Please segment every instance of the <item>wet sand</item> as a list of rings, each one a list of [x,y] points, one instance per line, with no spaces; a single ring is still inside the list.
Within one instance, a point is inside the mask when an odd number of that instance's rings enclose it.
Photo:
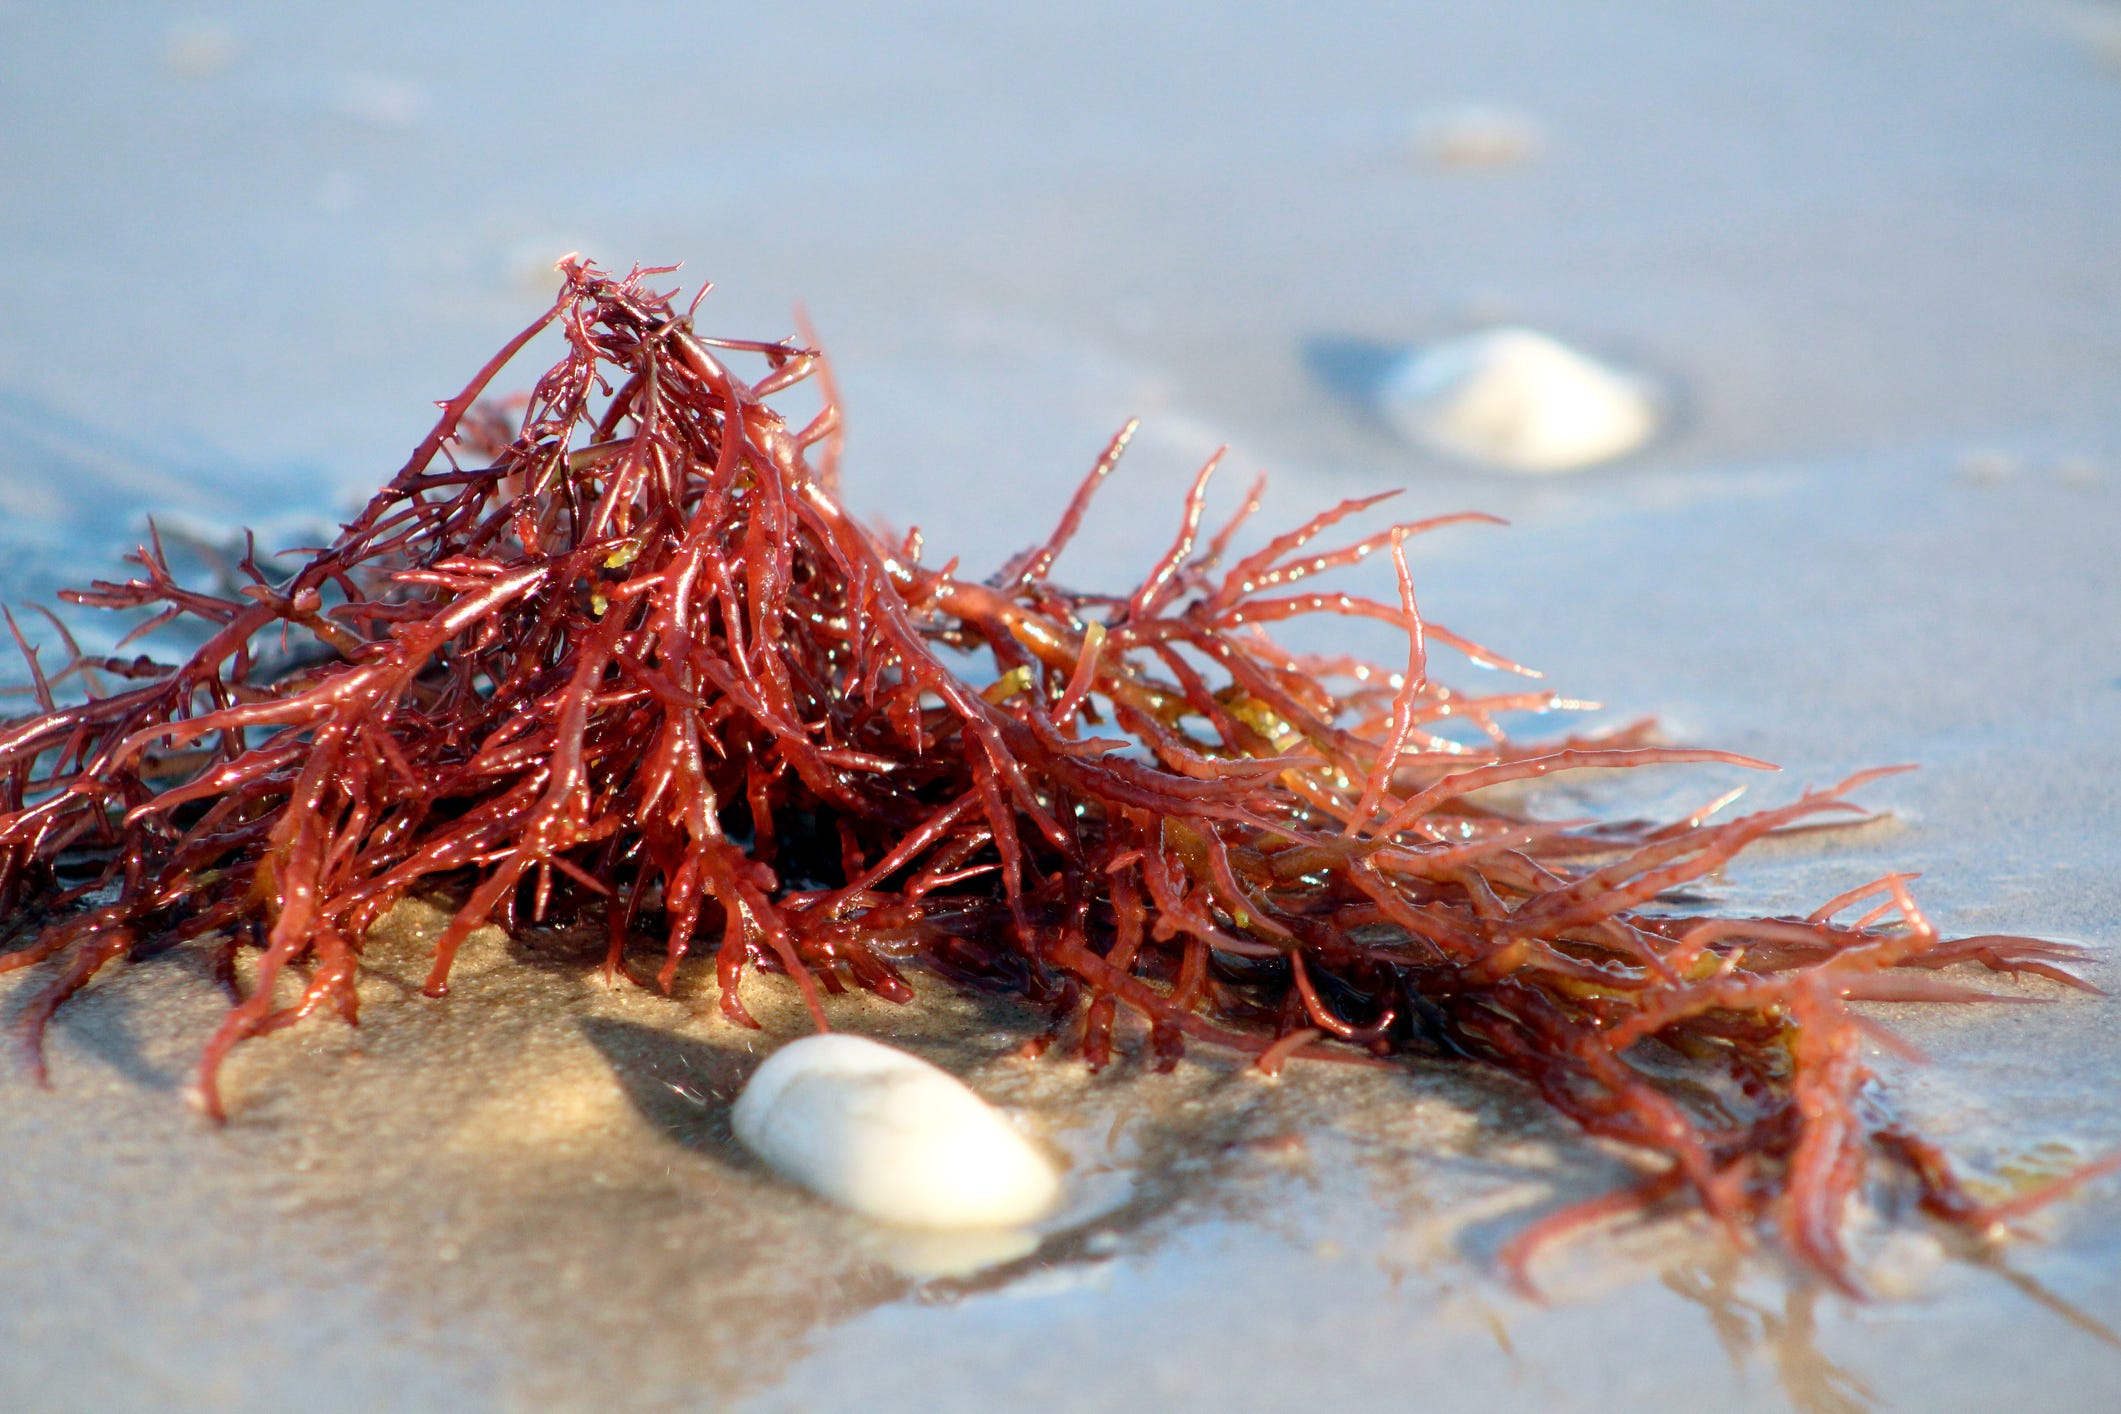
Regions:
[[[1213,35],[1182,16],[1076,8],[1067,22],[689,17],[586,33],[570,12],[528,6],[505,33],[375,4],[302,21],[240,6],[173,28],[149,12],[0,13],[12,132],[0,160],[1,246],[18,273],[0,329],[0,588],[12,601],[102,573],[155,509],[210,538],[261,514],[293,539],[387,475],[444,397],[546,297],[543,262],[576,246],[609,263],[680,258],[722,283],[702,318],[735,334],[780,333],[802,297],[838,355],[850,415],[849,499],[983,566],[1042,528],[1114,425],[1140,412],[1144,437],[1069,561],[1082,583],[1123,583],[1164,546],[1184,479],[1218,442],[1276,475],[1266,519],[1398,485],[1409,515],[1482,506],[1516,524],[1437,537],[1415,561],[1426,612],[1675,737],[1786,762],[1754,801],[1884,761],[1924,764],[1865,795],[1889,820],[1838,839],[1780,843],[1717,884],[1729,907],[1803,907],[1893,866],[1923,869],[1921,897],[1946,930],[2031,932],[2094,945],[2093,981],[2120,987],[2121,859],[2111,781],[2121,774],[2121,269],[2110,259],[2121,79],[2098,40],[2108,6],[1821,5],[1757,16],[1634,0],[1619,6],[1236,17]],[[952,1277],[978,1254],[917,1249],[778,1186],[728,1141],[725,1104],[765,1043],[803,1024],[767,979],[749,983],[765,1038],[722,1023],[693,979],[673,999],[604,985],[566,938],[478,939],[444,1003],[418,997],[420,916],[378,941],[360,1030],[321,1021],[247,1047],[231,1070],[236,1122],[215,1131],[183,1103],[191,1063],[222,1002],[190,955],[150,958],[92,987],[54,1027],[50,1094],[0,1065],[0,1403],[12,1408],[1267,1408],[1307,1400],[1452,1408],[2104,1408],[2121,1367],[2121,1222],[2111,1181],[2037,1221],[2036,1239],[1991,1253],[1882,1217],[1858,1234],[1878,1302],[1852,1304],[1678,1221],[1600,1234],[1542,1263],[1545,1305],[1507,1291],[1490,1259],[1518,1224],[1631,1171],[1508,1082],[1449,1066],[1375,1072],[1296,1062],[1278,1083],[1199,1050],[1172,1075],[1014,1057],[1038,1019],[931,986],[911,1009],[842,999],[833,1021],[909,1045],[1028,1115],[1085,1195],[1031,1253]],[[1500,479],[1408,448],[1361,405],[1366,379],[1408,342],[1504,319],[1533,324],[1673,381],[1683,415],[1643,457],[1549,483]],[[2051,1170],[2121,1145],[2115,1002],[2005,982],[2041,1005],[1881,1012],[1934,1063],[1883,1062],[1903,1110],[1985,1174]],[[1539,137],[1490,165],[1436,161],[1427,133],[1466,103],[1522,113]],[[1616,787],[1558,783],[1563,800],[1691,809],[1721,778],[1668,772]]]

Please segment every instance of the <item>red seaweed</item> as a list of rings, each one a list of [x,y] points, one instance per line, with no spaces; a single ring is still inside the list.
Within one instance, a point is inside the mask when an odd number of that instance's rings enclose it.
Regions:
[[[1229,524],[1203,532],[1211,460],[1191,487],[1172,546],[1128,594],[1071,591],[1052,572],[1133,429],[1112,441],[1049,539],[977,582],[859,525],[838,499],[839,412],[821,356],[804,344],[707,339],[641,269],[619,279],[570,259],[559,299],[459,392],[387,487],[289,574],[243,557],[239,593],[183,585],[156,539],[136,554],[137,577],[66,594],[71,603],[149,615],[127,640],[196,643],[177,661],[82,654],[49,674],[17,628],[40,709],[0,728],[0,971],[41,966],[15,1026],[41,1079],[43,1031],[56,1009],[114,960],[179,941],[215,948],[236,999],[202,1052],[196,1090],[218,1120],[223,1062],[241,1042],[325,1010],[355,1021],[363,939],[401,899],[450,898],[425,990],[444,995],[458,946],[484,923],[593,925],[608,939],[607,973],[632,977],[634,949],[660,939],[662,989],[694,950],[711,955],[723,1015],[747,1027],[746,973],[785,976],[825,1027],[820,994],[853,987],[908,1001],[910,971],[1019,992],[1095,1067],[1112,1058],[1120,1009],[1139,1015],[1158,1063],[1174,1064],[1188,1038],[1249,1052],[1270,1072],[1297,1056],[1469,1058],[1517,1075],[1589,1133],[1629,1144],[1655,1165],[1639,1184],[1528,1226],[1503,1254],[1518,1274],[1541,1243],[1591,1221],[1685,1196],[1736,1237],[1771,1230],[1793,1255],[1853,1290],[1843,1230],[1877,1160],[1911,1175],[1930,1214],[1976,1232],[2021,1215],[2026,1203],[1978,1204],[1937,1149],[1894,1123],[1862,1050],[1883,1032],[1851,1002],[1984,998],[1933,971],[1963,962],[2077,985],[2075,947],[2019,937],[1944,938],[1892,874],[1801,917],[1703,917],[1673,899],[1761,838],[1834,819],[1878,770],[1727,821],[1711,807],[1675,823],[1539,821],[1481,792],[1562,770],[1758,760],[1652,744],[1648,725],[1536,745],[1507,737],[1500,715],[1572,705],[1542,689],[1469,696],[1428,678],[1427,646],[1442,642],[1489,666],[1517,666],[1420,616],[1405,541],[1468,515],[1391,526],[1342,544],[1327,535],[1382,497],[1348,501],[1232,560],[1257,485]],[[1399,671],[1286,651],[1268,626],[1312,614],[1377,619],[1407,635]],[[482,400],[501,369],[548,327],[567,349],[509,421]],[[1384,552],[1394,564],[1396,601],[1319,589],[1318,578]],[[824,410],[796,428],[769,401],[818,378]],[[256,951],[243,986],[228,959]]]

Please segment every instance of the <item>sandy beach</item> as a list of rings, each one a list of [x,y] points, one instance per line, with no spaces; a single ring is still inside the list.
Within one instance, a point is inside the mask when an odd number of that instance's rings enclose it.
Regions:
[[[176,541],[218,544],[247,522],[296,543],[394,472],[442,399],[550,298],[558,255],[666,264],[717,282],[699,322],[737,336],[786,335],[800,300],[835,357],[848,415],[847,500],[983,572],[1041,533],[1116,425],[1141,415],[1139,442],[1069,557],[1077,583],[1128,586],[1169,540],[1185,482],[1215,446],[1232,447],[1226,505],[1256,469],[1272,473],[1263,523],[1395,487],[1405,516],[1483,508],[1512,521],[1427,537],[1413,560],[1424,613],[1532,665],[1610,725],[1654,714],[1668,737],[1781,762],[1748,800],[1775,803],[1870,764],[1920,763],[1864,793],[1877,823],[1768,845],[1714,884],[1719,908],[1796,912],[1895,867],[1921,871],[1920,897],[1947,933],[2026,933],[2089,945],[2092,982],[2121,987],[2121,553],[2121,8],[2099,4],[1622,5],[1179,10],[1078,6],[1048,22],[965,7],[754,14],[522,5],[498,28],[410,7],[0,10],[0,248],[15,275],[0,327],[0,596],[17,605],[112,571],[154,513]],[[1875,1300],[1855,1303],[1686,1219],[1606,1230],[1542,1260],[1543,1303],[1501,1281],[1494,1254],[1531,1217],[1634,1172],[1511,1081],[1460,1065],[1363,1070],[1297,1061],[1277,1080],[1199,1047],[1173,1073],[1017,1055],[1039,1018],[930,983],[912,1007],[837,997],[832,1022],[925,1055],[1012,1109],[1068,1164],[1070,1199],[1022,1251],[913,1240],[833,1211],[779,1182],[731,1140],[727,1105],[766,1049],[808,1024],[771,978],[746,983],[762,1034],[717,1017],[710,970],[665,996],[601,983],[594,939],[477,934],[446,1001],[418,995],[433,915],[403,910],[373,943],[359,1030],[321,1019],[246,1046],[228,1074],[234,1122],[216,1130],[184,1102],[194,1058],[224,1004],[201,959],[178,949],[93,985],[53,1026],[50,1092],[0,1063],[0,1404],[12,1409],[1273,1409],[1303,1402],[1438,1409],[2106,1409],[2121,1371],[2121,1185],[2110,1179],[2034,1220],[2029,1241],[1974,1248],[1900,1213],[1865,1212],[1854,1242]],[[2121,1147],[2116,1003],[2046,983],[1977,979],[2032,1004],[1874,1010],[1930,1063],[1877,1054],[1896,1106],[1983,1177],[2053,1173]],[[1437,456],[1378,415],[1381,372],[1425,342],[1525,324],[1657,380],[1668,421],[1647,449],[1607,467],[1530,477]],[[1557,810],[1686,812],[1738,779],[1713,767],[1553,785]],[[1391,641],[1319,624],[1304,640],[1389,655]],[[1478,686],[1494,675],[1439,653],[1437,676]],[[1390,597],[1390,566],[1367,565],[1348,583]]]

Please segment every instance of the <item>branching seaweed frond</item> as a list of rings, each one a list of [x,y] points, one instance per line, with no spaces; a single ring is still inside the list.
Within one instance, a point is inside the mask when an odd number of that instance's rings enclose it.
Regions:
[[[1128,594],[1071,592],[1053,570],[1132,431],[1113,439],[1053,535],[982,584],[884,543],[845,512],[837,492],[838,405],[792,427],[768,399],[826,370],[813,347],[703,338],[641,269],[618,279],[571,260],[559,299],[458,393],[400,471],[330,543],[278,576],[247,554],[220,594],[183,585],[155,540],[135,555],[136,575],[68,595],[76,604],[141,614],[140,642],[189,629],[187,653],[41,664],[17,625],[39,709],[0,728],[0,970],[42,967],[16,1024],[32,1058],[52,1013],[113,960],[176,941],[257,952],[244,986],[202,1054],[197,1090],[219,1118],[223,1063],[240,1043],[324,1010],[354,1021],[363,941],[386,912],[415,894],[455,899],[425,986],[441,996],[466,935],[485,923],[584,922],[605,930],[611,975],[646,938],[659,938],[664,989],[695,949],[711,955],[723,1014],[747,1026],[746,972],[785,976],[825,1026],[821,995],[854,987],[906,1001],[910,968],[1016,991],[1047,1007],[1093,1067],[1112,1058],[1119,1010],[1137,1013],[1162,1064],[1192,1038],[1253,1053],[1271,1071],[1293,1056],[1455,1054],[1516,1073],[1586,1130],[1639,1148],[1657,1167],[1639,1186],[1528,1228],[1509,1260],[1588,1220],[1685,1195],[1735,1234],[1772,1229],[1795,1255],[1847,1282],[1846,1213],[1875,1158],[1914,1173],[1934,1214],[1973,1227],[2003,1220],[1967,1196],[1937,1152],[1886,1117],[1860,1044],[1877,1029],[1850,1007],[1861,1000],[1960,1002],[1985,995],[1935,974],[1958,962],[2078,984],[2073,947],[2018,937],[1943,938],[1894,874],[1802,918],[1701,917],[1669,902],[1764,837],[1842,814],[1875,771],[1724,821],[1711,808],[1671,824],[1542,821],[1497,803],[1491,788],[1560,771],[1695,763],[1764,768],[1742,755],[1653,745],[1645,727],[1533,746],[1509,739],[1501,715],[1571,704],[1540,689],[1471,696],[1431,680],[1432,645],[1515,666],[1419,614],[1407,542],[1466,515],[1328,539],[1371,500],[1348,501],[1233,561],[1231,540],[1260,497],[1204,539],[1205,467],[1169,550]],[[1290,653],[1269,626],[1317,614],[1378,619],[1408,636],[1399,670]],[[510,425],[476,410],[502,368],[548,328],[566,345]],[[1399,588],[1390,602],[1319,587],[1320,577],[1385,552]],[[982,684],[949,665],[969,652],[992,667]]]

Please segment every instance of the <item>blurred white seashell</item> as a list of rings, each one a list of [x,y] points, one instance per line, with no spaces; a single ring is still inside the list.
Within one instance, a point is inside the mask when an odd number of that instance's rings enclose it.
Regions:
[[[163,66],[169,72],[183,79],[199,81],[220,78],[238,58],[239,46],[232,32],[220,25],[205,23],[186,23],[172,28],[166,35],[162,57]]]
[[[1545,142],[1540,124],[1528,114],[1512,109],[1482,105],[1467,105],[1433,111],[1417,121],[1413,137],[1415,150],[1439,166],[1467,168],[1512,166],[1536,158]]]
[[[1403,435],[1440,453],[1505,469],[1530,472],[1566,471],[1614,459],[1639,448],[1657,433],[1660,420],[1656,390],[1647,379],[1605,365],[1538,331],[1504,326],[1412,351],[1382,382],[1377,393],[1379,411]]]
[[[1049,1212],[1060,1195],[1052,1165],[1006,1118],[951,1075],[923,1060],[872,1040],[827,1033],[791,1042],[761,1064],[734,1106],[733,1123],[738,1140],[779,1174],[830,1201],[887,1224],[930,1229],[1004,1228],[1026,1224]]]
[[[559,286],[558,266],[562,260],[572,255],[595,249],[599,243],[563,235],[535,234],[512,242],[495,255],[495,270],[506,283],[521,290],[548,293]]]

